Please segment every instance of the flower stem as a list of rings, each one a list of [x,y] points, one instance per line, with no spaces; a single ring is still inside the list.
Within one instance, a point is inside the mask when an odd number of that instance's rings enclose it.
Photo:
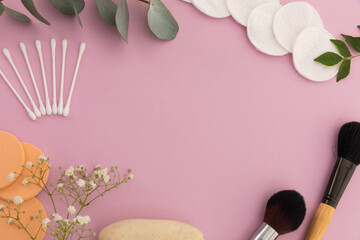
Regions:
[[[357,55],[356,55],[348,57],[344,57],[344,60],[350,60],[357,57],[360,57],[360,54],[359,54]]]

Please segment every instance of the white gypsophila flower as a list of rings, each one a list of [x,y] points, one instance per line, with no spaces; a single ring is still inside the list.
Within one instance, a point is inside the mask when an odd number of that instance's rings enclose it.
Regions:
[[[80,188],[81,186],[81,188],[85,186],[86,182],[82,179],[80,179],[76,181],[76,183]]]
[[[52,168],[52,164],[49,163],[48,166],[48,168]]]
[[[70,220],[66,219],[65,218],[62,222],[66,225],[69,225],[70,224]]]
[[[97,165],[97,167],[96,165],[94,169],[96,170],[100,170],[101,169],[101,165]]]
[[[73,205],[69,205],[67,208],[67,209],[70,215],[71,214],[75,214],[76,210],[74,206]]]
[[[80,165],[76,167],[76,171],[81,172],[85,170],[85,167],[82,165]]]
[[[59,189],[63,188],[64,184],[62,183],[58,183],[57,186],[58,190]]]
[[[4,210],[4,205],[1,205],[0,203],[0,211]]]
[[[99,169],[98,174],[101,176],[106,176],[108,173],[108,168],[104,168],[100,170]]]
[[[88,215],[83,217],[83,222],[84,224],[88,224],[91,220],[91,219]]]
[[[129,174],[128,177],[131,181],[134,177],[134,174]]]
[[[8,180],[11,181],[13,181],[15,177],[15,176],[13,172],[11,172],[8,176]]]
[[[50,219],[48,218],[46,218],[42,220],[41,224],[43,227],[47,227],[49,225],[50,221]]]
[[[52,214],[53,217],[55,222],[61,221],[63,219],[62,216],[57,213]]]
[[[38,164],[40,164],[46,161],[48,159],[44,156],[42,155],[38,157]]]
[[[22,182],[22,183],[25,187],[29,182],[29,180],[25,178]]]
[[[95,170],[93,173],[96,179],[97,178],[99,177],[99,171]]]
[[[8,219],[8,224],[11,224],[15,221],[11,218]]]
[[[30,169],[30,168],[34,166],[34,165],[31,161],[27,161],[29,162],[26,162],[26,168]]]
[[[103,175],[103,179],[105,183],[107,183],[111,180],[110,179],[109,175],[105,175],[104,177]]]
[[[95,182],[94,181],[90,181],[89,184],[92,189],[93,189],[97,186]]]
[[[69,177],[70,177],[74,175],[74,168],[75,167],[71,166],[65,171],[65,175]]]
[[[22,197],[18,196],[15,196],[13,199],[13,201],[15,205],[19,205],[23,203],[24,199],[23,201]]]

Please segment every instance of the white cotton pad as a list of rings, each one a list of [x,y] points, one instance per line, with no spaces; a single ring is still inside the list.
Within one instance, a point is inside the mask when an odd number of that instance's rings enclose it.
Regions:
[[[320,16],[316,10],[309,4],[305,2],[293,2],[285,5],[279,9],[274,18],[273,29],[275,36],[277,40],[283,48],[292,53],[296,38],[297,38],[301,31],[307,28],[313,26],[324,27]]]
[[[300,33],[295,43],[293,54],[293,62],[295,67],[299,74],[306,78],[310,80],[319,82],[328,80],[334,77],[337,73],[339,68],[339,64],[332,66],[326,66],[320,63],[314,61],[314,59],[328,51],[338,53],[338,51],[334,44],[329,41],[335,38],[327,31],[321,27],[309,27]]]
[[[233,18],[243,26],[247,26],[248,18],[252,10],[257,7],[263,4],[268,3],[278,3],[279,5],[279,0],[226,0],[228,8]]]
[[[226,4],[226,0],[192,0],[193,5],[199,10],[205,14],[211,17],[218,18],[224,18],[230,16],[230,13],[228,9]]]
[[[276,13],[282,6],[278,3],[269,3],[258,6],[254,9],[249,16],[247,27],[247,31],[248,37],[251,43],[260,51],[266,54],[274,56],[280,56],[284,55],[288,53],[277,41],[274,35],[273,30],[273,19]]]

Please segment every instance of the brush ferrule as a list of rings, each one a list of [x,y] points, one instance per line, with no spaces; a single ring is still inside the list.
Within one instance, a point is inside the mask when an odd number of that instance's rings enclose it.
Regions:
[[[254,233],[249,239],[250,240],[274,240],[277,238],[279,234],[269,225],[265,223],[262,223],[257,229]]]
[[[355,170],[356,166],[354,163],[346,159],[339,157],[331,175],[330,179],[325,192],[322,202],[335,208],[339,202],[339,201],[345,190]]]

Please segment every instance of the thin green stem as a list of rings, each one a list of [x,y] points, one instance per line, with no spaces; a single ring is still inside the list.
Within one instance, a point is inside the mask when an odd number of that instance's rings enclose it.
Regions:
[[[148,4],[150,4],[150,1],[144,0],[137,0]]]
[[[344,60],[352,60],[354,58],[360,57],[360,54],[359,54],[352,56],[348,57],[344,57]]]

